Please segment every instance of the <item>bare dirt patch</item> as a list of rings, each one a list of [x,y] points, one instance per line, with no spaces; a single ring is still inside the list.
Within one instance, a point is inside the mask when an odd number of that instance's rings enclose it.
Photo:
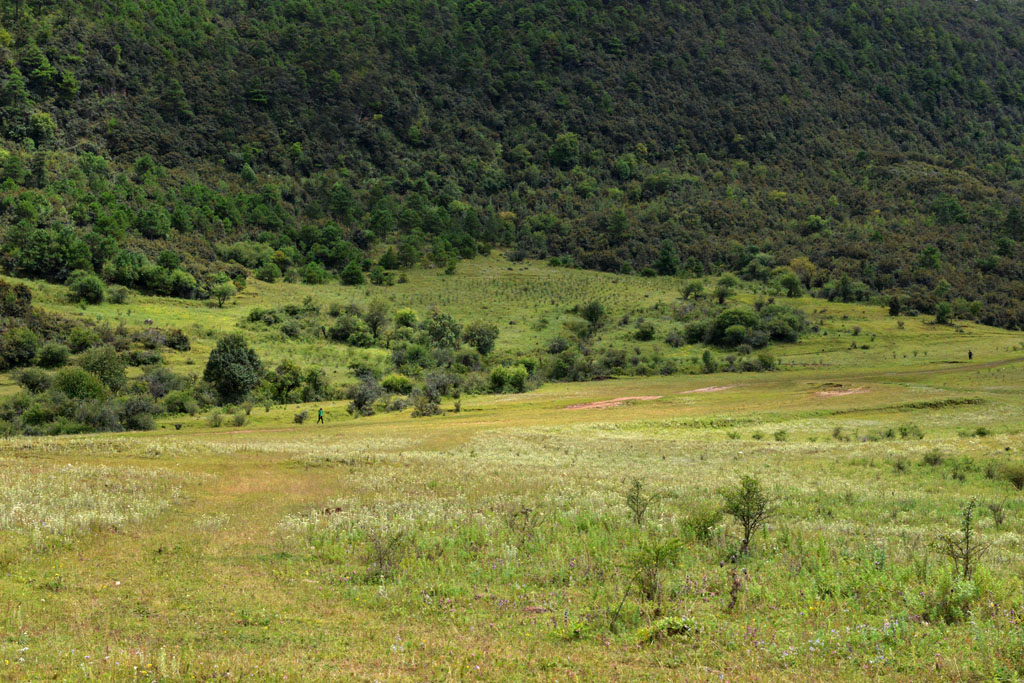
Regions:
[[[723,391],[728,390],[735,387],[732,385],[726,385],[724,386],[711,386],[680,392],[681,395],[685,394],[702,393],[706,393]]]
[[[815,395],[821,397],[837,397],[869,392],[868,388],[861,386],[853,387],[840,384],[828,383],[821,386]]]
[[[659,399],[663,397],[659,395],[657,396],[642,396],[622,397],[608,400],[582,404],[575,404],[566,407],[566,410],[601,409],[620,406],[628,402],[639,401],[649,401]]]

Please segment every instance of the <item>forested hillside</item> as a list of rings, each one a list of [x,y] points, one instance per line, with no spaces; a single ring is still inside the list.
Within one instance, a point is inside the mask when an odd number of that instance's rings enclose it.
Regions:
[[[652,0],[648,2],[425,0],[92,0],[80,2],[19,0],[4,3],[0,31],[0,177],[1,266],[8,272],[61,281],[79,269],[143,291],[202,298],[223,280],[293,278],[388,283],[394,270],[419,263],[444,268],[491,247],[507,247],[511,256],[549,257],[566,266],[688,275],[726,270],[785,289],[799,286],[836,299],[892,298],[896,310],[932,311],[944,304],[956,315],[1010,327],[1024,327],[1024,210],[1024,9],[1016,0],[782,1]]]

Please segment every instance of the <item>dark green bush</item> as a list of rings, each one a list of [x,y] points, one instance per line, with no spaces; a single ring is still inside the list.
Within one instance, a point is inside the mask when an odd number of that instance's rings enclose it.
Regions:
[[[105,288],[101,279],[94,274],[81,270],[72,272],[66,283],[69,290],[69,295],[72,301],[93,304],[102,303],[105,297]]]
[[[0,332],[0,369],[21,367],[32,364],[38,352],[41,342],[39,335],[32,330],[25,327],[13,327]]]
[[[94,399],[106,399],[109,395],[109,391],[106,386],[99,378],[80,367],[72,366],[61,369],[55,374],[53,384],[54,389],[61,391],[70,398],[79,400]]]
[[[70,356],[70,352],[67,346],[54,342],[48,342],[42,346],[39,352],[37,363],[40,367],[52,369],[66,365]]]

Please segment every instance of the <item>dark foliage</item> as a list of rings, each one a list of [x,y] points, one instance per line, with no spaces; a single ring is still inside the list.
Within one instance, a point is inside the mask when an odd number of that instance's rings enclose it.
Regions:
[[[263,376],[263,367],[255,351],[250,348],[242,335],[236,333],[227,335],[221,339],[211,352],[202,378],[214,387],[223,403],[237,403],[245,399],[249,392],[259,386]]]
[[[0,264],[9,271],[64,282],[74,270],[97,273],[108,283],[180,297],[209,297],[215,284],[249,271],[266,280],[284,277],[320,283],[344,273],[345,281],[387,284],[386,271],[418,263],[444,269],[493,245],[507,246],[513,257],[537,256],[588,268],[694,276],[724,268],[757,280],[776,278],[790,296],[805,290],[840,300],[861,300],[873,293],[906,295],[908,307],[930,314],[949,296],[964,301],[957,314],[1008,327],[1024,327],[1022,159],[1018,144],[1024,130],[1024,8],[1012,0],[965,4],[934,0],[796,3],[645,2],[628,4],[539,2],[271,1],[256,3],[156,0],[75,3],[37,0],[5,4],[2,18],[12,40],[0,46],[1,225],[4,233]],[[952,294],[934,294],[942,279]]]

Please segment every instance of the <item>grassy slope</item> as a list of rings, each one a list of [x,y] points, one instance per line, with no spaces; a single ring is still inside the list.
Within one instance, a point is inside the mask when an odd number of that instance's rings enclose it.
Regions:
[[[968,325],[957,331],[906,318],[903,331],[879,308],[802,301],[828,333],[777,350],[787,369],[776,373],[618,379],[584,384],[550,384],[528,395],[464,397],[462,414],[415,420],[395,413],[354,421],[329,405],[327,426],[293,425],[291,406],[256,412],[251,426],[211,430],[199,418],[181,431],[49,439],[16,439],[0,443],[0,467],[37,472],[55,482],[63,465],[151,470],[169,484],[153,485],[161,504],[124,527],[99,522],[82,534],[62,537],[20,529],[15,515],[2,518],[0,600],[2,677],[37,679],[215,677],[431,679],[760,679],[865,678],[937,680],[988,678],[1024,669],[1019,638],[1024,503],[1006,480],[986,478],[985,467],[1020,460],[1024,371],[1018,334]],[[746,473],[757,473],[780,497],[779,513],[766,536],[757,538],[736,610],[726,611],[735,526],[723,521],[710,545],[687,541],[680,568],[668,574],[665,614],[690,616],[705,629],[696,637],[638,647],[633,632],[651,619],[651,609],[627,599],[620,634],[609,633],[606,619],[623,595],[628,557],[644,535],[628,521],[621,493],[634,475],[668,496],[654,506],[649,527],[676,534],[691,511],[716,500],[715,491]],[[557,310],[600,293],[619,315],[642,302],[674,299],[674,282],[617,277],[479,259],[449,279],[424,271],[384,294],[421,308],[436,303],[464,320],[481,311],[503,324],[501,346],[538,344],[557,331]],[[917,594],[931,594],[947,569],[930,542],[955,526],[957,511],[970,496],[1004,504],[1008,520],[997,530],[988,511],[978,517],[983,538],[994,545],[978,580],[984,592],[971,623],[924,623]],[[199,339],[190,357],[199,369],[214,336],[255,305],[291,301],[312,292],[323,301],[368,296],[364,290],[257,285],[224,310],[148,298],[83,314],[181,324]],[[313,552],[339,518],[366,525],[379,518],[418,529],[397,576],[384,584],[363,582],[365,543],[340,535]],[[103,493],[84,478],[57,492],[53,514],[86,511]],[[602,410],[564,410],[571,404],[640,395],[664,398]],[[531,534],[503,522],[525,505],[546,515]],[[924,430],[923,440],[863,440],[909,422]],[[261,336],[258,347],[269,360],[284,357],[285,343]],[[828,382],[863,391],[837,397],[818,394]],[[61,309],[55,289],[38,287],[40,301]],[[946,456],[939,466],[921,465],[922,454],[936,449]],[[342,510],[307,526],[307,513],[329,507]],[[328,361],[344,361],[341,346],[317,350]],[[715,393],[683,393],[697,388],[732,385]],[[543,331],[530,324],[543,315],[551,322]],[[835,427],[855,438],[835,441]],[[961,457],[964,480],[952,478]],[[852,340],[872,348],[849,350]]]

